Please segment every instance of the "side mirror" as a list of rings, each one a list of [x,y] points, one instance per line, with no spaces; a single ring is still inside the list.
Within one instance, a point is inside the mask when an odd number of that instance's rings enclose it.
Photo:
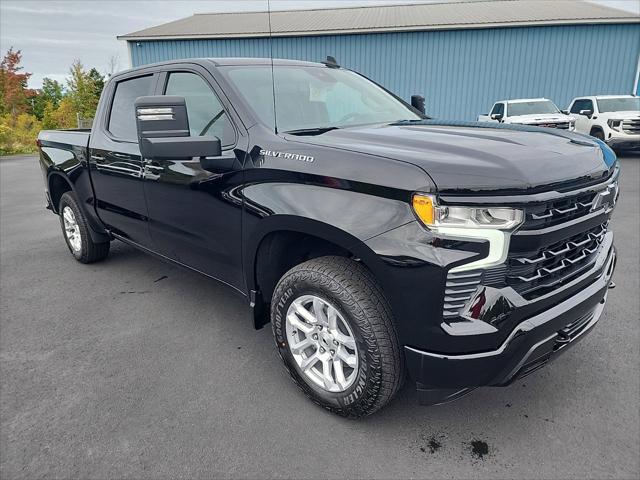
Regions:
[[[589,109],[579,110],[579,114],[582,115],[589,117],[593,114],[593,111]]]
[[[425,100],[424,96],[418,95],[412,95],[411,98],[411,105],[417,110],[424,115],[425,113]]]
[[[218,156],[222,155],[220,138],[212,137],[195,137],[190,134],[185,97],[171,96],[147,96],[138,98],[135,102],[136,122],[140,151],[143,158],[155,159],[168,158],[186,158],[212,156]]]
[[[560,112],[566,115],[570,114],[568,113],[570,112],[566,109],[562,109],[561,111],[560,109]]]
[[[491,114],[490,117],[491,119],[499,121],[502,120],[503,116],[503,114],[497,113],[493,114]]]

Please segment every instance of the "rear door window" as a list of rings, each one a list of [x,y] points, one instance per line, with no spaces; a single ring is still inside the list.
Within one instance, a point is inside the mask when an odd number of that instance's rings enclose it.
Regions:
[[[110,115],[108,123],[108,131],[116,138],[121,140],[137,142],[137,131],[134,104],[135,100],[139,97],[151,94],[152,82],[153,75],[148,75],[121,81],[117,83],[111,107]]]

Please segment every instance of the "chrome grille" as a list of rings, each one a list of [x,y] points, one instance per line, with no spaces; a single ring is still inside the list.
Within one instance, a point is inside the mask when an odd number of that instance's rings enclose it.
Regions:
[[[625,133],[632,134],[640,134],[640,118],[636,119],[623,120],[622,124],[622,128]]]
[[[520,253],[509,256],[505,282],[526,298],[532,298],[543,294],[554,287],[568,280],[591,265],[595,259],[599,247],[607,231],[607,222],[589,230],[557,243],[545,247],[535,252]]]
[[[443,317],[448,318],[458,316],[460,311],[473,295],[481,282],[483,275],[483,271],[469,271],[456,273],[448,272],[446,284],[443,311]]]
[[[591,191],[577,196],[549,202],[533,207],[527,208],[525,222],[522,228],[526,230],[543,228],[566,222],[589,213],[597,192]]]
[[[550,122],[548,123],[532,124],[532,126],[535,126],[547,128],[552,128],[565,129],[565,130],[569,129],[570,123],[568,122]]]

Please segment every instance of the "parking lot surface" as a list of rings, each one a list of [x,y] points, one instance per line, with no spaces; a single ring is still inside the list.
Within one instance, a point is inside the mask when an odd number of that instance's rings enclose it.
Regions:
[[[86,266],[75,262],[64,243],[57,218],[45,210],[42,179],[35,157],[0,158],[0,299],[0,478],[212,478],[326,478],[639,478],[640,325],[639,314],[640,156],[622,158],[622,195],[612,223],[620,259],[607,306],[597,329],[556,362],[509,387],[481,389],[453,403],[436,407],[420,407],[409,381],[391,406],[361,421],[346,420],[326,412],[308,401],[287,377],[276,354],[269,328],[254,332],[245,300],[213,281],[158,260],[116,241],[106,262]]]

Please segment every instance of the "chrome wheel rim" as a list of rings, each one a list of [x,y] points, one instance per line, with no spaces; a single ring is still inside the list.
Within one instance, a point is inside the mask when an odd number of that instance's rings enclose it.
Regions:
[[[80,252],[82,244],[80,230],[75,216],[73,210],[69,206],[65,206],[62,212],[65,234],[68,241],[70,245],[74,252]]]
[[[358,368],[358,353],[353,331],[339,311],[328,302],[315,295],[304,295],[294,300],[288,309],[285,322],[288,347],[296,363],[306,378],[319,387],[328,392],[341,392],[347,390],[356,380]]]

